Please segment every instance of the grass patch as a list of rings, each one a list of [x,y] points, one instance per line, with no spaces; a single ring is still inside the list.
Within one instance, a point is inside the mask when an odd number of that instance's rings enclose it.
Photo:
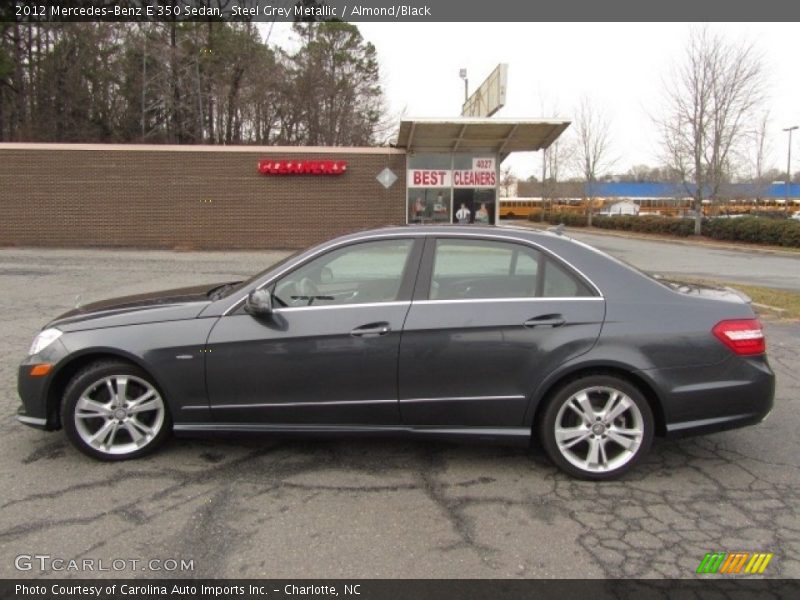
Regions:
[[[800,319],[800,293],[758,286],[735,284],[737,283],[725,283],[724,285],[740,290],[752,298],[753,302],[758,304],[762,304],[782,309],[787,312],[780,316],[797,319]]]

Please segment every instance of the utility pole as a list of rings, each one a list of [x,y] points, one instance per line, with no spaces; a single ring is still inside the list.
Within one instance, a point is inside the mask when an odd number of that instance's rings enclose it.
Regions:
[[[783,129],[784,132],[788,132],[787,172],[787,177],[785,183],[785,212],[789,212],[790,193],[791,177],[791,160],[792,138],[792,132],[800,127],[796,125]]]
[[[547,149],[543,147],[542,152],[542,170],[541,193],[541,202],[540,221],[544,223],[545,201],[545,188],[546,166],[546,155]]]

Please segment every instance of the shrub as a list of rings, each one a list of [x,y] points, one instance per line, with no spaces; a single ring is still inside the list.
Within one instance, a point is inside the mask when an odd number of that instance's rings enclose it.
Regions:
[[[703,234],[713,239],[789,247],[800,247],[800,221],[791,219],[742,217],[740,218],[717,218],[703,220]],[[618,216],[593,216],[592,225],[598,228],[686,237],[694,234],[694,219],[686,218],[671,218],[652,216],[641,216],[622,215]],[[572,227],[587,227],[587,216],[582,214],[568,213],[544,213],[544,220],[552,224],[562,224]],[[538,215],[530,220],[539,221]]]
[[[788,247],[800,247],[800,222],[788,219],[767,219],[750,217],[732,219],[720,218],[708,220],[703,227],[705,235],[714,239],[783,246]]]
[[[546,211],[544,214],[544,220],[552,224],[564,224],[565,226],[578,227],[583,227],[587,226],[587,216],[583,214],[569,213],[551,213]],[[529,220],[534,221],[539,221],[539,214],[529,216]]]
[[[667,218],[652,216],[638,216],[623,215],[619,216],[594,216],[592,223],[595,227],[607,229],[615,229],[645,233],[651,233],[671,235],[686,237],[693,233],[694,225],[692,219]]]

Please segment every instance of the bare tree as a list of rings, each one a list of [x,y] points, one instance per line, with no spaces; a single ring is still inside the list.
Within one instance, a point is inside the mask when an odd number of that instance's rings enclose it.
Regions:
[[[573,138],[566,136],[559,136],[550,146],[542,151],[542,176],[541,195],[542,201],[540,214],[540,220],[544,221],[544,214],[547,209],[547,201],[552,205],[559,183],[568,173],[575,162],[576,146]],[[560,119],[561,111],[557,100],[548,103],[544,97],[540,97],[540,112],[543,117],[555,119]]]
[[[509,165],[500,169],[499,193],[501,197],[513,197],[517,195],[517,187],[518,177],[514,174],[512,169]]]
[[[555,184],[562,180],[564,177],[569,175],[569,170],[570,164],[574,162],[576,151],[574,140],[567,137],[558,139],[545,151],[545,165],[544,174],[546,182]]]
[[[586,184],[586,191],[588,223],[591,227],[592,215],[592,202],[598,177],[613,166],[616,160],[612,155],[611,122],[607,114],[593,105],[587,96],[583,96],[576,110],[575,125],[575,135],[577,139],[577,159]]]
[[[700,234],[702,226],[702,203],[705,195],[713,202],[718,199],[720,186],[730,178],[730,166],[737,146],[746,136],[753,113],[763,100],[764,81],[762,60],[752,43],[733,42],[713,33],[706,27],[691,30],[683,61],[674,70],[670,81],[665,83],[667,109],[663,118],[659,121],[665,158],[669,166],[679,173],[688,192],[692,195],[695,214],[695,234]]]

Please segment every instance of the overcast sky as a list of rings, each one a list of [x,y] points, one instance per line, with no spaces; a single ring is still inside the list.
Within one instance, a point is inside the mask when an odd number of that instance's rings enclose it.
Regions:
[[[617,24],[583,23],[356,23],[365,38],[376,46],[390,111],[399,116],[403,110],[406,117],[458,117],[465,93],[458,69],[467,68],[471,93],[499,62],[509,63],[506,106],[495,115],[505,118],[563,117],[569,121],[580,95],[586,94],[611,117],[616,162],[614,172],[624,172],[634,164],[658,164],[658,139],[651,115],[658,114],[662,106],[661,90],[673,64],[681,58],[691,24],[631,23]],[[712,29],[731,38],[753,41],[762,54],[767,70],[768,102],[771,118],[771,164],[786,169],[787,134],[780,129],[800,123],[800,26],[796,23],[766,24],[757,23],[731,24],[712,24]],[[510,156],[506,161],[520,177],[541,173],[541,153],[521,153]],[[275,24],[269,42],[291,43],[290,24]],[[793,172],[800,168],[800,134],[793,141]],[[558,116],[549,111],[558,105]]]

